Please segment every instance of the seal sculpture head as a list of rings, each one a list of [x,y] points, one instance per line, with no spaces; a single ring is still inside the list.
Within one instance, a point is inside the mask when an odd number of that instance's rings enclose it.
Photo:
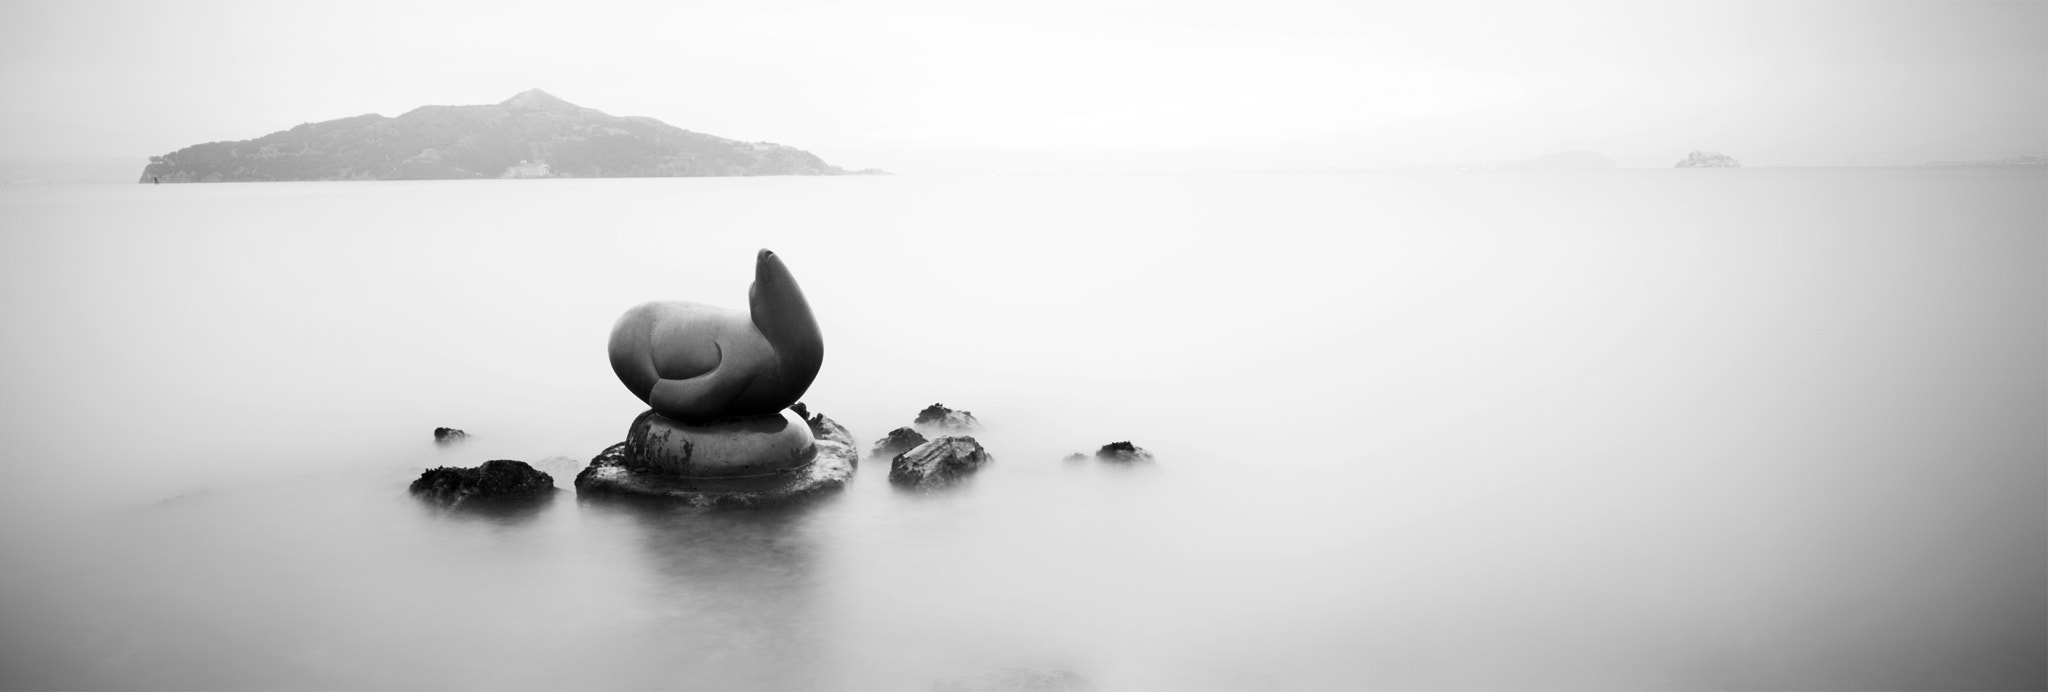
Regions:
[[[630,309],[614,324],[608,346],[611,365],[625,386],[660,415],[678,421],[704,421],[718,418],[775,414],[800,399],[822,366],[823,344],[818,325],[801,290],[780,257],[765,248],[759,254],[747,312],[677,301],[649,302]]]

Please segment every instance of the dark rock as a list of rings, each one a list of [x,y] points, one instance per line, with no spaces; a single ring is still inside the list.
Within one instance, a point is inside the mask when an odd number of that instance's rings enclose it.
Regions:
[[[896,485],[911,488],[921,488],[945,485],[967,477],[992,460],[992,456],[971,436],[946,436],[929,441],[909,451],[899,454],[892,459],[889,480]]]
[[[828,440],[840,443],[850,447],[858,447],[848,429],[821,413],[811,413],[802,401],[792,405],[790,409],[806,422],[815,438],[821,440]]]
[[[603,450],[576,478],[574,484],[580,496],[593,498],[646,499],[700,507],[762,507],[790,503],[841,489],[854,472],[857,453],[852,446],[828,439],[814,441],[815,455],[808,464],[785,473],[764,477],[740,479],[698,479],[660,473],[629,463],[624,442]]]
[[[1705,167],[1741,167],[1740,163],[1733,158],[1717,152],[1693,151],[1686,158],[1680,161],[1674,166],[1680,168]]]
[[[971,412],[950,409],[940,404],[936,403],[920,411],[913,423],[914,427],[941,432],[967,432],[979,429],[981,425]]]
[[[1064,457],[1064,461],[1071,463],[1084,461],[1089,457],[1077,452]]]
[[[1120,462],[1150,462],[1155,461],[1154,455],[1150,452],[1134,445],[1128,441],[1121,441],[1104,445],[1096,452],[1095,457],[1103,461]]]
[[[1090,681],[1073,671],[1013,667],[1000,670],[982,673],[962,678],[943,679],[935,682],[931,689],[935,692],[1093,692],[1098,688]]]
[[[902,427],[891,431],[886,437],[876,442],[871,451],[871,457],[891,458],[924,444],[928,441],[923,435],[908,427]]]
[[[468,434],[462,430],[444,427],[437,427],[434,432],[435,440],[439,443],[448,443],[463,440],[467,438]]]
[[[427,470],[411,484],[409,491],[425,500],[451,508],[466,504],[530,498],[551,495],[556,489],[551,475],[536,470],[524,462],[512,460],[490,460],[475,468],[441,467]]]

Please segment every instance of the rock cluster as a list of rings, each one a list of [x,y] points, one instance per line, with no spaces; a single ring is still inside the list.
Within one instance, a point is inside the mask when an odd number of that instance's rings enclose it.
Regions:
[[[993,459],[975,438],[968,436],[946,436],[929,441],[915,448],[897,455],[892,459],[889,476],[891,483],[904,488],[922,489],[948,485],[969,476]]]
[[[410,492],[429,502],[451,508],[469,504],[521,500],[551,495],[556,489],[549,474],[536,470],[524,462],[513,460],[490,460],[475,468],[441,467],[425,471],[409,488]]]
[[[444,444],[463,440],[467,438],[468,434],[462,430],[444,427],[437,427],[434,432],[436,442]]]

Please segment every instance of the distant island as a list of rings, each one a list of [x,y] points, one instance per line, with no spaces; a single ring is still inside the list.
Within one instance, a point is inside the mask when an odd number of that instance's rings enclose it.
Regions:
[[[1732,157],[1716,152],[1694,151],[1689,154],[1686,159],[1680,161],[1674,166],[1680,168],[1707,167],[1741,167],[1740,163]]]
[[[574,177],[579,178],[797,175],[840,175],[850,173],[808,152],[781,144],[737,141],[681,129],[652,118],[614,116],[570,103],[536,88],[494,105],[420,107],[394,118],[371,114],[302,125],[251,140],[199,144],[149,159],[139,183]]]

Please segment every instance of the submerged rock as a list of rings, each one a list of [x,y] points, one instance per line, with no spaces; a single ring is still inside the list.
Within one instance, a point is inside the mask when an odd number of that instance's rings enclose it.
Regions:
[[[803,402],[798,402],[789,408],[806,422],[815,439],[829,440],[843,444],[849,447],[858,447],[847,428],[821,413],[812,413]]]
[[[960,678],[943,679],[935,682],[931,689],[935,692],[1093,692],[1098,689],[1092,682],[1075,672],[1064,670],[1013,667]]]
[[[889,479],[895,485],[910,488],[921,488],[945,485],[967,477],[992,460],[992,456],[971,436],[948,436],[935,439],[894,457],[891,464]]]
[[[892,458],[897,455],[915,448],[927,442],[927,438],[911,428],[903,427],[891,431],[885,438],[876,442],[871,451],[871,457]]]
[[[463,504],[527,499],[551,495],[556,490],[552,477],[523,462],[514,460],[490,460],[475,468],[441,467],[428,470],[410,485],[409,491],[424,500],[452,508]]]
[[[444,427],[437,427],[434,432],[435,440],[439,443],[445,444],[465,439],[469,435],[462,430]]]
[[[858,454],[851,446],[827,439],[814,440],[814,455],[808,463],[787,473],[755,478],[731,479],[693,478],[661,473],[630,463],[626,443],[616,444],[600,453],[575,479],[574,484],[580,496],[649,499],[700,507],[759,507],[783,504],[839,490],[854,473]]]
[[[967,432],[979,429],[981,425],[971,412],[947,408],[942,404],[936,403],[920,411],[913,423],[913,427],[941,432]]]
[[[1071,463],[1085,461],[1088,457],[1078,452],[1069,455],[1064,458],[1064,461]]]
[[[1134,445],[1128,441],[1108,443],[1100,448],[1095,455],[1097,459],[1114,462],[1150,462],[1155,461],[1154,455],[1150,452]]]

